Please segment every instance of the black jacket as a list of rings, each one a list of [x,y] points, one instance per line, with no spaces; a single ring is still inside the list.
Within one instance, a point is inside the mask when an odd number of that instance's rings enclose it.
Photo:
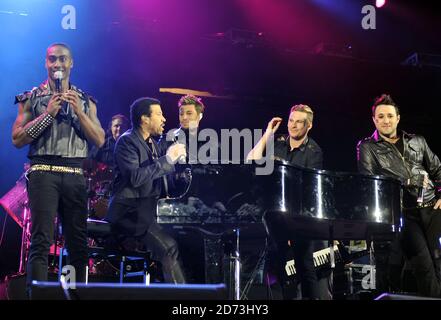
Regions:
[[[430,180],[428,188],[424,191],[424,202],[428,202],[441,195],[438,192],[441,185],[441,164],[439,159],[429,148],[424,137],[419,135],[409,134],[403,131],[402,136],[404,148],[403,157],[396,146],[382,139],[376,130],[371,137],[363,139],[358,143],[357,150],[358,169],[362,174],[391,176],[400,180],[404,186],[403,203],[404,207],[415,207],[419,190],[422,186],[423,178],[423,174],[427,173]]]
[[[141,134],[135,129],[130,129],[120,136],[116,143],[114,152],[115,168],[115,180],[113,192],[113,196],[118,199],[154,197],[159,197],[161,190],[163,181],[162,177],[170,173],[174,172],[174,165],[168,162],[166,156],[161,148],[152,140],[157,154],[155,156],[151,149],[144,140]]]

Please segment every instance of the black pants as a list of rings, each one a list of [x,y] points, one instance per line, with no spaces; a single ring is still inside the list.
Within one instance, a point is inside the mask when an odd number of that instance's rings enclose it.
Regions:
[[[439,240],[441,236],[441,210],[435,210],[431,207],[418,209],[408,210],[404,210],[404,227],[401,240],[403,251],[408,261],[411,265],[412,270],[416,279],[417,284],[418,294],[425,296],[437,297],[441,297],[440,266],[440,244]]]
[[[54,233],[54,219],[57,212],[62,224],[62,228],[68,254],[68,263],[75,268],[75,277],[77,282],[84,282],[85,280],[88,255],[87,250],[87,196],[86,185],[84,176],[77,174],[36,171],[28,174],[28,192],[31,215],[31,242],[27,270],[27,277],[28,293],[32,280],[47,281],[48,267],[48,256]]]
[[[297,283],[292,284],[287,277],[285,269],[286,262],[294,257],[296,272],[296,278],[301,284],[302,299],[319,299],[320,297],[317,275],[315,269],[313,259],[313,241],[311,240],[299,238],[291,241],[292,245],[289,247],[287,242],[278,242],[276,251],[272,253],[276,255],[275,260],[277,264],[276,268],[281,285],[284,299],[295,299],[297,295],[296,289]]]
[[[406,275],[404,274],[405,270],[403,269],[405,261],[401,241],[402,234],[397,232],[391,240],[387,241],[374,241],[374,251],[376,276],[375,280],[376,288],[378,294],[388,292],[416,292],[413,287],[411,281],[409,282]]]
[[[185,283],[185,279],[180,260],[178,246],[175,240],[160,227],[155,220],[155,216],[157,200],[153,198],[123,199],[117,199],[113,198],[110,203],[108,213],[106,220],[111,223],[113,232],[121,243],[128,242],[132,239],[143,244],[143,246],[151,252],[153,259],[161,262],[165,281],[172,283]]]

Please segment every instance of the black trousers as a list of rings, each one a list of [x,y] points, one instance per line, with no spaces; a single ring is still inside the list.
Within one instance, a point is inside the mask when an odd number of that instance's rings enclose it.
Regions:
[[[87,259],[88,261],[87,242],[87,195],[85,177],[79,174],[35,171],[28,174],[28,192],[31,215],[31,242],[27,268],[27,277],[28,293],[32,280],[47,281],[48,267],[48,255],[54,236],[54,219],[57,214],[61,221],[68,255],[67,263],[75,268],[75,281],[80,282],[85,282]]]
[[[425,296],[437,297],[441,297],[440,266],[440,259],[441,215],[441,209],[435,210],[432,207],[408,210],[404,210],[404,226],[401,239],[402,248],[406,258],[411,267],[416,279],[418,294]]]
[[[151,252],[153,259],[161,262],[165,281],[172,283],[185,283],[185,276],[181,264],[177,242],[159,226],[156,221],[155,216],[157,202],[156,198],[117,199],[113,198],[110,203],[106,220],[111,223],[113,232],[121,244],[128,243],[133,240],[140,243]]]
[[[288,243],[279,241],[276,244],[276,250],[271,253],[269,259],[274,261],[277,265],[275,266],[278,278],[282,288],[283,299],[295,299],[297,296],[297,283],[291,283],[288,278],[285,269],[286,262],[294,257],[295,263],[297,281],[299,281],[301,285],[302,299],[320,299],[320,295],[317,274],[314,266],[313,257],[313,241],[305,238],[299,238],[291,241],[291,246],[288,246]]]
[[[377,294],[388,292],[417,292],[413,285],[412,281],[409,281],[407,274],[404,274],[405,270],[403,269],[405,262],[401,241],[402,234],[397,232],[391,240],[387,241],[374,241],[374,251],[376,276],[375,281]]]

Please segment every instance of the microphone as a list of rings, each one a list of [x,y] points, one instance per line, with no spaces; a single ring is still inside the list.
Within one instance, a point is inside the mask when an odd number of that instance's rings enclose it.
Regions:
[[[54,73],[55,81],[55,91],[58,93],[62,93],[62,86],[63,72],[59,70]],[[62,115],[67,116],[68,114],[68,106],[67,102],[63,102],[61,106]]]
[[[177,144],[179,144],[179,133],[181,129],[182,128],[179,128],[172,131],[171,130],[166,133],[166,142],[170,143],[172,144],[168,144],[167,151],[168,153],[168,148],[169,148]],[[186,157],[183,155],[182,155],[176,160],[176,164],[178,162],[185,161]],[[162,134],[161,139],[162,141],[163,136]]]
[[[426,189],[424,186],[424,180],[428,179],[427,178],[427,173],[424,173],[424,175],[423,186],[419,188],[418,193],[417,203],[420,204],[422,204],[424,200],[424,196]]]
[[[54,74],[55,80],[55,84],[57,94],[62,92],[62,84],[63,72],[61,71],[56,71]]]
[[[176,143],[178,143],[179,133],[181,129],[181,127],[173,131],[173,141],[174,145]]]
[[[180,143],[179,140],[179,136],[180,132],[182,129],[182,127],[179,127],[179,128],[173,131],[173,144],[177,144]],[[177,162],[187,162],[186,160],[187,156],[182,155],[178,158]]]

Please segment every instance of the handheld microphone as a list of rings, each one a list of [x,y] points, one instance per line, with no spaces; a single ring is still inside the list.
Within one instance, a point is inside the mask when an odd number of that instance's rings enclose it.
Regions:
[[[423,186],[419,188],[418,193],[417,203],[420,204],[422,204],[424,200],[424,196],[426,189],[424,186],[424,180],[428,179],[427,178],[427,173],[424,173],[424,175]]]
[[[172,146],[180,143],[179,139],[179,135],[181,128],[179,128],[172,131],[171,130],[167,132],[166,137],[166,141],[170,143],[168,147],[170,147]],[[186,156],[182,155],[175,161],[178,162],[182,162],[186,160]]]
[[[63,72],[61,71],[56,71],[54,74],[55,79],[55,83],[56,91],[57,93],[61,93],[62,89],[62,84]]]
[[[59,70],[54,73],[55,81],[55,89],[57,93],[62,93],[62,86],[63,72]],[[63,102],[61,106],[62,115],[67,116],[68,114],[68,106],[67,102]]]
[[[181,127],[173,131],[173,141],[174,145],[176,143],[178,143],[179,133],[181,129],[182,131]]]

